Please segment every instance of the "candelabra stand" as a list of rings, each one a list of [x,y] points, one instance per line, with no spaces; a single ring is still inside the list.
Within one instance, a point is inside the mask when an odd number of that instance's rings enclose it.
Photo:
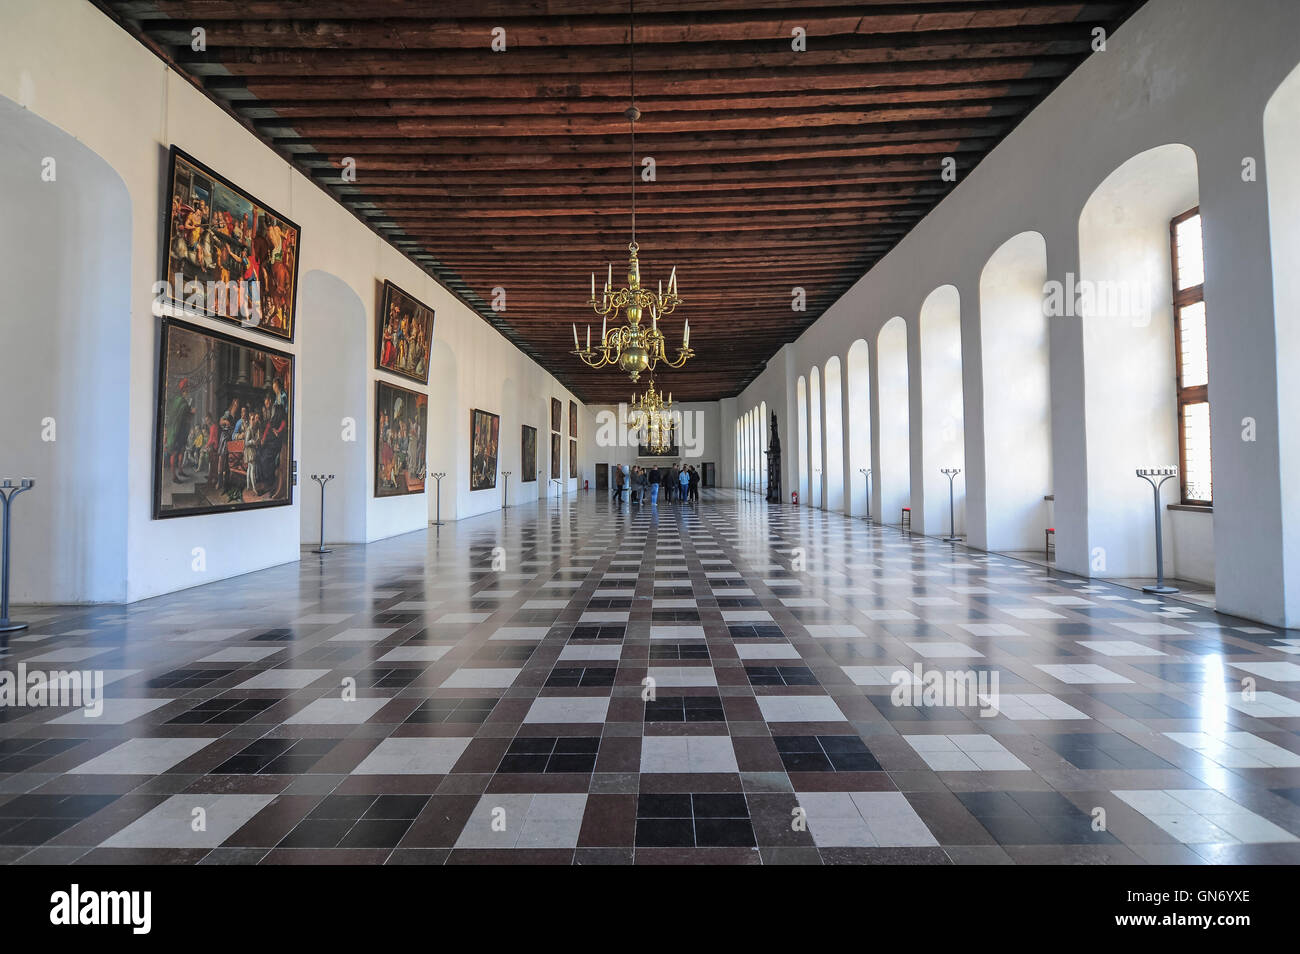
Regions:
[[[508,471],[502,471],[503,481],[503,500],[502,509],[506,510],[508,506],[508,479],[512,472]]]
[[[1154,500],[1157,576],[1155,585],[1144,586],[1142,591],[1155,594],[1172,594],[1180,592],[1178,588],[1165,585],[1163,575],[1163,553],[1162,518],[1160,500],[1160,488],[1167,480],[1177,477],[1179,473],[1177,466],[1163,468],[1142,468],[1136,470],[1136,475],[1144,479],[1152,486]]]
[[[441,480],[446,476],[446,472],[437,472],[430,475],[436,480],[436,513],[435,520],[431,525],[438,527],[445,525],[440,516],[441,484]]]
[[[961,542],[961,537],[956,535],[955,527],[954,481],[956,476],[961,473],[961,468],[942,468],[941,472],[948,478],[950,486],[950,535],[944,538],[944,542]]]
[[[549,482],[555,486],[557,505],[560,503],[561,492],[562,488],[562,481],[557,479],[551,479]]]
[[[11,504],[14,497],[34,486],[34,480],[29,478],[20,479],[16,486],[12,479],[6,478],[0,485],[0,498],[3,504],[3,541],[0,550],[0,633],[20,631],[28,627],[28,623],[12,621],[9,616],[10,543],[11,525]]]
[[[865,500],[866,506],[866,519],[869,524],[872,520],[870,506],[871,508],[870,493],[870,482],[871,468],[859,468],[859,472],[864,475],[864,482],[866,494]]]
[[[330,474],[326,475],[322,474],[311,474],[310,478],[317,482],[320,486],[320,545],[312,551],[319,554],[331,553],[331,549],[324,547],[325,536],[324,531],[325,499],[325,484],[334,479],[336,475]]]

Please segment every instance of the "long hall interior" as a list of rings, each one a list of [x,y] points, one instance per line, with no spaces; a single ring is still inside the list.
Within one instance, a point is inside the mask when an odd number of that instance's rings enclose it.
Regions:
[[[1300,862],[1300,400],[1288,382],[1300,357],[1300,6],[1290,0],[477,0],[472,5],[403,0],[12,0],[0,5],[0,265],[5,293],[0,354],[0,865],[1288,865]]]

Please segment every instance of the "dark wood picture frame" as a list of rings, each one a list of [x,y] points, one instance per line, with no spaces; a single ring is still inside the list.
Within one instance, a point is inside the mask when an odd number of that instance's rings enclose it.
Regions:
[[[537,429],[528,425],[521,425],[521,483],[535,482],[537,478]]]
[[[551,479],[556,480],[560,479],[561,471],[561,436],[557,433],[551,433],[551,454],[550,469]]]
[[[162,213],[160,269],[164,286],[171,292],[160,297],[160,303],[186,317],[195,315],[229,321],[248,329],[291,343],[296,331],[296,299],[302,236],[300,226],[181,149],[171,145]],[[195,282],[203,283],[203,293],[199,303],[184,290]],[[243,281],[256,283],[257,310],[250,306],[255,296],[243,294]],[[235,285],[235,303],[230,302],[230,285]],[[175,288],[178,273],[182,287]]]
[[[410,390],[383,380],[377,380],[374,421],[375,449],[373,480],[374,497],[385,498],[425,493],[427,482],[428,397],[425,393]],[[399,416],[408,426],[408,432],[397,447],[385,440],[385,427],[391,429],[395,422],[397,397],[404,400]],[[389,487],[390,480],[387,475],[390,470],[394,476],[401,474],[400,484]],[[397,469],[404,459],[406,464],[401,470]],[[414,487],[410,478],[413,473],[416,479]]]
[[[578,407],[576,401],[570,400],[568,404],[569,414],[569,438],[577,438],[578,422]]]
[[[295,355],[171,317],[161,318],[153,454],[153,519],[161,519],[287,506],[293,503]],[[169,481],[173,500],[178,485],[205,497],[208,502],[186,506],[163,502]],[[277,495],[256,494],[258,466],[266,473],[262,480],[273,480]],[[260,436],[256,445],[234,434],[239,423]],[[192,484],[183,477],[187,459],[197,457]],[[206,459],[208,476],[205,485],[196,482]],[[269,442],[275,442],[274,462],[267,453]],[[245,500],[248,491],[265,499]],[[189,395],[202,388],[197,403]],[[172,366],[184,356],[186,366]],[[211,499],[225,495],[225,503]],[[270,395],[271,409],[264,404]]]
[[[387,279],[383,283],[376,323],[375,368],[424,385],[429,383],[429,363],[436,317],[435,310]],[[404,348],[409,368],[400,366]],[[409,320],[409,331],[402,326]],[[410,338],[410,342],[393,339]]]
[[[557,433],[561,431],[562,425],[562,402],[557,398],[551,398],[551,431]]]
[[[470,491],[493,490],[496,486],[499,457],[500,415],[478,409],[471,409],[470,452]]]
[[[578,477],[577,454],[577,441],[574,439],[569,439],[569,477],[574,480]]]

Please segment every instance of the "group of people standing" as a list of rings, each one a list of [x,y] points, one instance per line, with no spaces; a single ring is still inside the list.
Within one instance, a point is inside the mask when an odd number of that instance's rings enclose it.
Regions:
[[[630,491],[630,503],[647,503],[657,505],[661,489],[666,502],[699,502],[700,473],[695,466],[675,464],[671,466],[646,468],[638,466],[618,465],[613,468],[612,481],[612,500],[622,504],[624,491]]]

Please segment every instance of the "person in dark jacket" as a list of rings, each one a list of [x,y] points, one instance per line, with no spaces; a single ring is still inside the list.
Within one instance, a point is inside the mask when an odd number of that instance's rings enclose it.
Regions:
[[[656,467],[650,470],[648,476],[648,488],[650,496],[649,500],[652,505],[657,505],[662,477],[659,469]]]
[[[689,469],[689,501],[699,502],[699,493],[700,475],[697,469],[693,465]]]

